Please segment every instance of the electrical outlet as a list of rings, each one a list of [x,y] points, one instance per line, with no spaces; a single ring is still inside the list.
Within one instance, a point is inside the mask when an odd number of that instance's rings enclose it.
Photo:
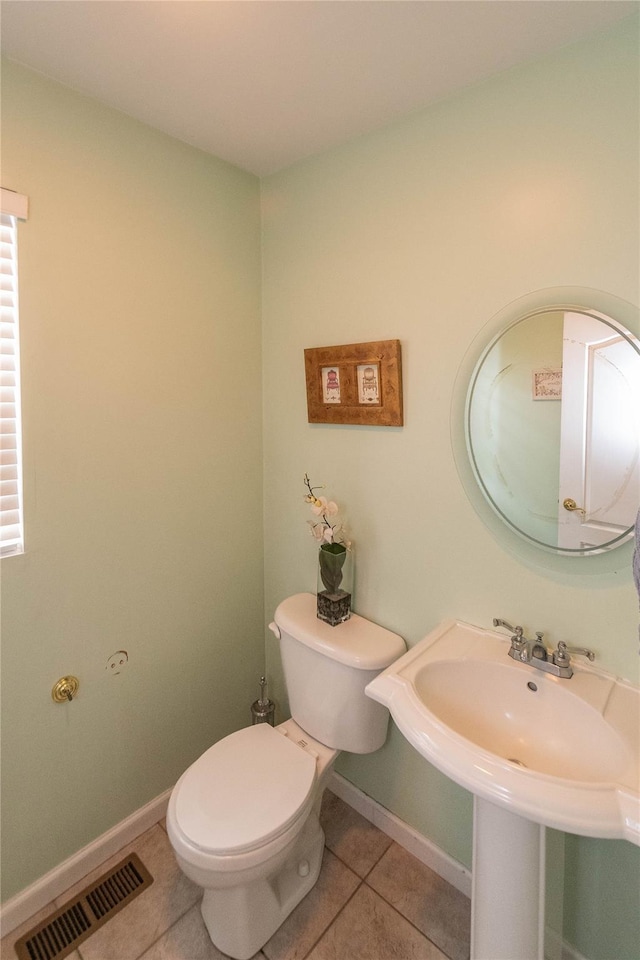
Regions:
[[[128,653],[124,650],[118,650],[108,658],[106,666],[107,671],[111,674],[119,674],[126,666],[128,662]]]

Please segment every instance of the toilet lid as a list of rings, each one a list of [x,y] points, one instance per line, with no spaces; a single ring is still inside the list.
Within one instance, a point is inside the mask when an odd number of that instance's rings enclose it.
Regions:
[[[268,724],[264,723],[242,729],[224,738],[209,749],[187,770],[178,786],[175,808],[177,824],[190,843],[199,848],[220,855],[245,852],[279,835],[295,820],[311,794],[316,775],[316,762],[313,756],[278,732]]]

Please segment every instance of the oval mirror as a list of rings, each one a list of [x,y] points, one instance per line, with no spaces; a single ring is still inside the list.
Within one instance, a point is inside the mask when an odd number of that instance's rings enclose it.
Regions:
[[[580,556],[601,553],[619,545],[631,537],[640,501],[640,343],[627,329],[607,315],[579,307],[540,308],[517,319],[493,338],[476,364],[467,393],[465,423],[467,449],[477,483],[494,511],[519,535],[557,553]]]

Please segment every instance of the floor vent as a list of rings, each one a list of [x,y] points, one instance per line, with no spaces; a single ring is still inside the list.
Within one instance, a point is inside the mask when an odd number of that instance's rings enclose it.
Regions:
[[[16,942],[15,950],[19,960],[61,960],[151,884],[154,880],[136,854],[131,854],[115,865],[113,869],[86,888],[43,921],[38,924]]]

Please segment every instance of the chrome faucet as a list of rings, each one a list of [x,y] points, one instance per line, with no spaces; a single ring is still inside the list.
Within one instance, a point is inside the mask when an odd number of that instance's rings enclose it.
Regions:
[[[570,647],[563,641],[559,641],[556,650],[552,652],[548,651],[543,641],[543,632],[536,632],[535,640],[529,640],[525,638],[523,628],[519,626],[514,627],[503,619],[493,618],[493,627],[503,626],[512,633],[511,644],[508,654],[513,659],[530,665],[559,677],[569,679],[573,674],[573,669],[571,665],[571,654],[585,656],[592,662],[595,658],[595,653],[587,648]]]

